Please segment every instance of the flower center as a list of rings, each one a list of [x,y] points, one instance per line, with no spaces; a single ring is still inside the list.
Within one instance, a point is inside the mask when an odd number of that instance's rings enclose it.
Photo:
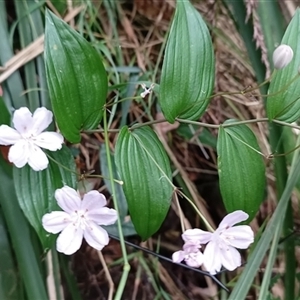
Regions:
[[[88,225],[88,220],[86,215],[87,211],[85,210],[75,210],[74,215],[72,216],[74,227],[75,225],[78,229],[79,227],[83,230],[85,230]]]

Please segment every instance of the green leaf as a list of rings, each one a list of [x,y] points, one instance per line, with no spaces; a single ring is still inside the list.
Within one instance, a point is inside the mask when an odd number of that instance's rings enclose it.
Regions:
[[[215,72],[213,48],[209,32],[207,26],[198,12],[189,1],[177,1],[177,5],[166,48],[162,71],[162,76],[160,86],[160,96],[159,100],[162,111],[166,119],[173,124],[176,117],[193,120],[199,118],[205,111],[209,103],[214,83],[214,76]]]
[[[145,240],[157,231],[160,227],[169,209],[173,190],[172,185],[172,175],[168,158],[162,145],[156,135],[150,127],[145,127],[139,128],[130,132],[126,126],[120,131],[116,145],[115,154],[115,162],[121,178],[124,183],[123,188],[126,198],[128,202],[128,206],[132,221],[138,234]]]
[[[0,122],[1,126],[3,124],[10,125],[10,114],[4,102],[2,97],[0,95]]]
[[[108,86],[106,73],[99,54],[95,50],[82,36],[72,29],[62,20],[56,17],[53,13],[46,11],[45,48],[45,61],[47,81],[52,105],[55,117],[59,127],[66,139],[73,143],[80,142],[80,130],[94,129],[98,125],[102,118],[107,91]]]
[[[10,237],[11,242],[14,250],[15,257],[17,261],[20,275],[22,279],[27,296],[27,299],[48,299],[47,294],[42,277],[40,266],[40,258],[35,255],[34,247],[32,241],[33,240],[29,225],[24,216],[20,208],[18,203],[12,178],[12,166],[5,161],[0,154],[0,176],[1,180],[0,189],[0,200],[1,208]],[[1,299],[9,299],[5,298],[1,297]],[[20,298],[12,298],[14,299],[21,299]],[[1,264],[1,270],[3,267]]]
[[[250,128],[245,125],[226,127],[221,126],[219,131],[217,147],[218,157],[218,168],[221,194],[227,211],[230,212],[241,209],[250,215],[247,222],[253,218],[258,210],[264,198],[265,188],[265,167],[256,138]],[[231,123],[235,120],[229,120],[224,123],[226,125]]]
[[[267,115],[270,120],[277,119],[282,121],[291,123],[297,120],[300,116],[300,79],[298,73],[300,62],[300,46],[298,42],[298,38],[300,34],[300,11],[298,8],[286,31],[281,42],[281,44],[289,45],[293,50],[294,56],[289,65],[282,69],[278,70],[272,79],[270,84],[267,101]]]
[[[128,213],[128,208],[127,203],[122,187],[119,183],[113,182],[115,189],[116,194],[115,197],[118,203],[118,207],[119,211],[118,212],[121,219],[122,221],[124,218]],[[105,147],[101,147],[100,154],[99,152],[100,160],[100,164],[102,175],[104,178],[104,182],[106,186],[108,191],[112,194],[112,187],[111,182],[109,179],[109,172],[107,160],[107,155]],[[111,156],[113,178],[119,180],[119,177],[117,173],[115,164],[115,160],[113,155],[109,155]]]
[[[75,163],[69,149],[65,146],[61,150],[53,152],[48,152],[49,157],[50,156],[60,164],[67,168],[67,169],[60,166],[49,158],[49,164],[47,169],[39,172],[34,171],[27,165],[22,168],[18,168],[14,167],[13,174],[16,192],[19,204],[30,224],[34,227],[40,239],[44,249],[48,249],[52,246],[55,236],[48,233],[42,228],[42,219],[43,215],[54,210],[60,210],[54,197],[55,190],[65,185],[69,186],[76,189]]]
[[[9,233],[8,229],[5,223],[2,212],[0,212],[0,259],[1,263],[0,274],[0,299],[24,299],[24,292],[22,288],[18,270],[14,260],[15,256],[12,250],[12,246],[8,235]]]

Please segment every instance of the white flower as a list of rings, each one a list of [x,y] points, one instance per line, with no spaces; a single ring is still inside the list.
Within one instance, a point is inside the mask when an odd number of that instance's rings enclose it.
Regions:
[[[291,61],[293,57],[293,51],[291,47],[287,45],[283,44],[282,44],[275,49],[273,53],[273,63],[275,68],[277,69],[281,69],[287,66]]]
[[[148,89],[147,88],[145,84],[141,84],[141,85],[144,90],[145,91],[141,93],[140,96],[143,98],[147,97],[145,96],[151,93],[155,85],[152,83]]]
[[[212,233],[197,229],[188,229],[183,234],[183,238],[187,241],[194,241],[203,244],[208,242],[204,251],[204,266],[211,274],[215,274],[221,270],[222,265],[228,270],[232,271],[241,265],[241,254],[234,248],[244,249],[248,248],[251,243],[253,243],[254,235],[250,226],[246,225],[241,225],[233,227],[232,226],[249,218],[248,214],[240,210],[226,215],[216,231]]]
[[[58,204],[64,211],[55,211],[44,215],[42,219],[42,223],[45,230],[55,234],[61,232],[56,243],[57,251],[61,252],[68,255],[75,253],[80,247],[84,237],[88,244],[94,248],[100,250],[109,243],[109,238],[106,230],[97,225],[112,225],[118,218],[116,210],[104,207],[107,203],[106,199],[104,195],[95,190],[91,191],[84,195],[83,201],[75,190],[65,185],[64,187],[55,191],[55,197]]]
[[[173,252],[172,258],[173,262],[178,263],[180,263],[183,259],[186,263],[186,264],[192,267],[200,267],[203,263],[203,255],[201,251],[200,252],[201,245],[196,241],[195,241],[189,240],[191,241],[186,241],[184,245],[183,246],[183,250],[178,251],[174,253]]]
[[[6,125],[0,125],[0,145],[12,145],[9,150],[8,157],[9,161],[15,164],[19,168],[23,167],[27,162],[31,166],[33,170],[38,171],[45,169],[48,165],[48,159],[45,153],[39,148],[43,148],[53,151],[55,151],[62,148],[63,138],[61,134],[54,132],[41,132],[46,129],[52,121],[52,112],[43,107],[36,109],[33,116],[27,107],[22,107],[14,112],[13,119],[14,129]]]

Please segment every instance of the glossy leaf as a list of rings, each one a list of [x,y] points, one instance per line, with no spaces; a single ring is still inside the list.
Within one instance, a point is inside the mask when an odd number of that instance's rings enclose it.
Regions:
[[[282,69],[278,70],[272,79],[270,84],[267,101],[267,115],[270,120],[276,119],[290,123],[296,121],[300,116],[300,76],[298,75],[300,62],[300,46],[298,42],[298,38],[300,34],[300,10],[298,9],[290,23],[282,39],[281,44],[289,45],[293,50],[294,56],[289,65]]]
[[[221,194],[227,211],[230,212],[237,210],[242,210],[249,214],[248,222],[255,216],[264,198],[265,188],[265,167],[256,138],[250,128],[245,125],[228,127],[220,127],[217,146],[218,158],[218,168]],[[224,125],[231,123],[234,120],[227,120]]]
[[[55,190],[65,185],[69,186],[76,189],[76,176],[68,170],[75,172],[75,163],[69,149],[65,146],[61,150],[54,152],[48,152],[48,155],[66,168],[61,167],[55,162],[49,159],[49,164],[47,169],[39,172],[34,171],[27,165],[22,168],[18,168],[14,167],[13,175],[16,192],[19,204],[29,222],[35,229],[45,250],[50,248],[55,239],[55,235],[50,235],[43,229],[41,220],[44,214],[56,210],[60,210],[54,197]]]
[[[116,145],[115,154],[115,162],[120,175],[121,180],[124,182],[123,189],[126,197],[131,218],[137,232],[144,241],[158,230],[164,220],[169,209],[173,190],[171,183],[172,175],[168,158],[162,145],[156,135],[150,127],[145,127],[139,128],[130,132],[127,127],[123,127],[120,131]]]
[[[215,72],[213,48],[210,35],[207,27],[200,14],[192,5],[189,1],[177,1],[176,10],[168,39],[163,63],[160,87],[160,96],[159,101],[163,114],[169,122],[174,123],[176,117],[193,120],[199,118],[205,111],[210,100],[209,98],[213,89]]]
[[[46,74],[49,91],[54,114],[59,127],[65,138],[71,142],[76,143],[80,142],[80,131],[84,129],[94,129],[102,119],[103,109],[105,102],[108,86],[106,73],[99,55],[96,51],[85,39],[62,20],[56,17],[53,13],[46,11],[45,48],[45,56]]]

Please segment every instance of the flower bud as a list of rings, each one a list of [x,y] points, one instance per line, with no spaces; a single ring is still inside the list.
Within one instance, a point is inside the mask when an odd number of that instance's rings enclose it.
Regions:
[[[283,44],[279,46],[278,46],[273,53],[273,63],[275,68],[277,69],[281,69],[287,66],[291,61],[293,57],[293,51],[291,47],[287,45]]]

